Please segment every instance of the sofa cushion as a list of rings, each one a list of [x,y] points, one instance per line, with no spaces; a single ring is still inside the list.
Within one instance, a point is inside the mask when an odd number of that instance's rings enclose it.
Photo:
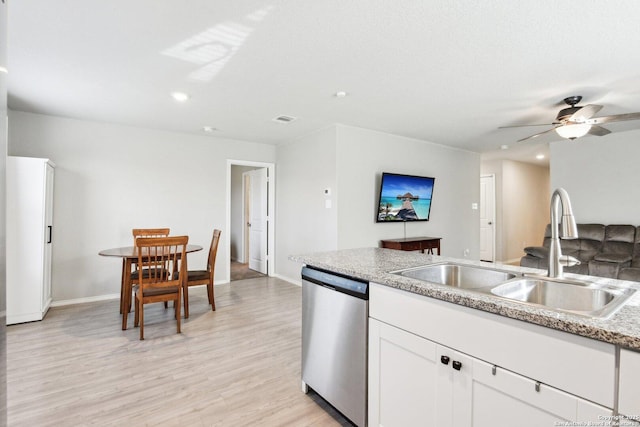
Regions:
[[[618,254],[632,256],[636,231],[636,227],[629,225],[607,225],[605,231],[605,236],[601,253],[605,253]]]
[[[625,263],[630,262],[632,258],[630,254],[603,253],[598,253],[592,260],[614,263]]]
[[[622,268],[618,274],[618,279],[621,280],[627,280],[636,281],[640,282],[640,268],[629,267],[631,268]]]
[[[586,263],[590,260],[594,258],[597,253],[600,252],[605,235],[605,226],[601,224],[577,224],[578,233],[578,237],[575,241],[579,247],[576,254],[565,253],[571,255],[579,259],[582,263]],[[561,246],[563,250],[565,245],[570,245],[571,240],[561,240]]]
[[[560,239],[561,252],[566,255],[572,256],[585,263],[592,259],[600,251],[605,235],[605,226],[602,224],[577,224],[578,238],[574,239]],[[550,224],[547,224],[543,241],[543,247],[550,248],[551,232]],[[558,236],[561,235],[559,230]]]

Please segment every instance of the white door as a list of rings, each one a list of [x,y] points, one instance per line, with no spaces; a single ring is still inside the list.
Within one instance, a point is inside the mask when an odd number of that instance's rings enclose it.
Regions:
[[[481,177],[480,198],[480,260],[494,262],[495,260],[495,175],[486,175]]]
[[[44,277],[41,309],[45,313],[51,303],[52,297],[51,277],[52,267],[52,250],[53,228],[53,199],[54,177],[54,169],[49,163],[44,164],[46,169],[45,176],[45,216],[44,220],[45,230],[45,240],[43,265]]]
[[[249,230],[249,268],[267,275],[267,248],[268,230],[267,221],[268,209],[267,168],[262,168],[247,172],[250,179],[250,194],[249,201],[250,205],[249,209],[250,213]]]

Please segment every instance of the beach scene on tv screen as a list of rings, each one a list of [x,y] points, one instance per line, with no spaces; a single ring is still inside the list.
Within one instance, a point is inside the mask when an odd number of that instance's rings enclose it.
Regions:
[[[381,187],[380,205],[378,211],[378,221],[405,221],[428,220],[433,189],[433,179],[431,178],[400,175],[384,175]]]

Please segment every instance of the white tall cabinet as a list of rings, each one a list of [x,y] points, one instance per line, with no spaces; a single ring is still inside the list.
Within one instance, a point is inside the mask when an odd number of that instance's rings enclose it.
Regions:
[[[6,295],[7,307],[6,318],[7,324],[11,324],[42,320],[52,302],[51,269],[53,230],[53,193],[55,165],[48,159],[8,156],[7,160],[6,217],[7,224],[6,239]]]

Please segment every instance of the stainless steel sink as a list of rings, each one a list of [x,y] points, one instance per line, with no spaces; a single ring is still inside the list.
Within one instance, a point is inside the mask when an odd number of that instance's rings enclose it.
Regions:
[[[402,270],[393,272],[393,273],[412,278],[438,284],[467,289],[491,287],[517,277],[514,273],[492,269],[451,263],[442,263]]]
[[[605,317],[614,313],[628,297],[633,294],[634,290],[628,289],[608,287],[588,282],[554,280],[547,278],[534,278],[529,277],[521,279],[514,280],[492,288],[491,293],[497,296],[509,299],[542,306],[547,308],[595,317]]]

